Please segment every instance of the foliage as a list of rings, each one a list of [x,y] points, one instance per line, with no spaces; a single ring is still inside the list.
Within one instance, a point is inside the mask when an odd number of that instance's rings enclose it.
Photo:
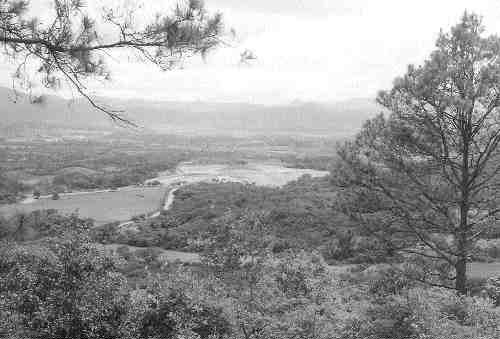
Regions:
[[[207,241],[207,245],[203,254],[205,259],[208,264],[224,271],[231,271],[243,267],[247,267],[251,270],[258,268],[269,251],[273,239],[270,234],[269,215],[265,213],[258,213],[248,212],[239,218],[235,219],[230,215],[224,217],[211,227]]]
[[[381,298],[378,290],[357,289],[358,299],[362,299],[357,310],[357,317],[346,323],[339,338],[346,339],[408,339],[443,339],[447,338],[466,339],[479,338],[492,339],[497,337],[500,330],[499,324],[500,314],[499,309],[494,307],[490,300],[476,297],[457,296],[456,292],[449,290],[412,285],[392,291],[387,290]]]
[[[23,193],[26,188],[26,186],[22,184],[15,180],[10,179],[4,175],[0,173],[0,204],[5,204],[14,203],[18,201],[23,195]]]
[[[337,312],[344,307],[338,304],[337,283],[324,262],[319,255],[305,252],[294,253],[289,250],[278,254],[272,254],[272,240],[267,234],[269,214],[253,212],[235,221],[230,218],[226,224],[213,230],[209,245],[204,253],[204,262],[208,271],[213,273],[209,276],[210,285],[204,289],[212,291],[214,299],[225,305],[236,338],[330,338],[337,334],[344,320],[338,319]]]
[[[47,338],[118,338],[120,333],[116,330],[125,311],[126,295],[121,293],[126,282],[123,276],[118,273],[112,260],[100,254],[88,241],[83,230],[68,233],[64,238],[52,238],[31,244],[6,243],[1,246],[0,280],[2,295],[1,311],[6,315],[6,321],[19,333],[25,333],[27,337],[35,334]]]
[[[352,257],[354,253],[355,241],[355,236],[352,230],[344,230],[336,233],[335,238],[326,246],[322,252],[323,256],[327,259],[340,260],[344,260]]]
[[[302,253],[295,255],[291,253],[280,258],[270,257],[254,266],[250,263],[244,264],[241,268],[233,270],[222,275],[218,274],[211,284],[219,287],[211,288],[217,293],[215,297],[224,304],[229,311],[229,316],[236,338],[316,338],[330,338],[338,332],[344,319],[338,319],[338,312],[344,307],[338,304],[337,294],[335,290],[336,283],[318,256]]]
[[[93,225],[92,220],[79,218],[77,214],[65,215],[61,215],[55,210],[41,210],[28,213],[18,213],[12,217],[4,220],[2,233],[0,239],[14,240],[19,241],[29,241],[38,240],[47,237],[55,237],[66,232],[75,231],[82,229],[90,229]]]
[[[489,279],[488,280],[486,284],[485,289],[488,295],[492,300],[494,304],[496,307],[500,307],[500,277],[493,277]]]
[[[219,308],[193,300],[175,288],[161,286],[160,282],[149,275],[145,289],[132,289],[126,276],[122,272],[126,272],[123,262],[90,241],[87,224],[79,222],[77,226],[65,225],[65,230],[56,237],[50,236],[36,241],[22,242],[3,241],[0,246],[0,322],[1,334],[11,337],[38,338],[115,338],[160,337],[179,338],[190,332],[193,338],[221,338],[229,331],[229,327]],[[152,265],[156,257],[155,251],[146,250],[135,255],[144,257],[144,263]]]
[[[188,335],[194,338],[196,336],[202,339],[221,338],[230,331],[229,325],[226,320],[222,317],[220,309],[209,305],[194,302],[180,290],[163,289],[160,285],[146,290],[135,291],[132,295],[131,308],[133,311],[129,313],[125,322],[126,330],[128,334],[127,338],[176,338],[178,334]]]
[[[480,239],[475,245],[472,252],[472,260],[476,261],[485,262],[497,261],[500,257],[500,241],[497,239]]]
[[[58,87],[64,79],[95,108],[102,111],[114,120],[128,122],[119,112],[105,107],[91,98],[83,81],[87,76],[96,75],[104,79],[109,78],[109,73],[106,69],[104,56],[107,51],[118,49],[128,49],[141,55],[142,59],[153,63],[164,69],[169,69],[177,62],[186,56],[205,53],[219,44],[222,31],[222,19],[220,14],[208,15],[201,1],[191,0],[177,6],[172,14],[159,13],[152,21],[140,26],[133,10],[121,10],[117,8],[108,8],[98,15],[92,15],[92,11],[87,9],[84,1],[54,0],[52,10],[47,21],[39,17],[29,18],[30,0],[0,0],[0,22],[1,42],[4,48],[4,53],[20,60],[16,76],[22,80],[28,81],[26,65],[34,62],[38,71],[43,77],[43,84],[48,87]]]
[[[296,248],[311,249],[325,246],[336,234],[335,230],[340,231],[353,226],[347,222],[345,217],[329,207],[333,204],[335,190],[328,186],[327,179],[321,178],[316,179],[304,177],[281,188],[273,188],[235,183],[224,183],[214,184],[202,183],[181,187],[175,194],[175,199],[172,207],[158,218],[139,223],[137,227],[140,231],[130,235],[126,243],[131,245],[158,246],[169,249],[177,249],[203,251],[207,245],[206,239],[211,236],[211,232],[219,227],[225,227],[248,215],[265,214],[268,226],[262,236],[273,238],[274,251],[282,251],[288,248]]]
[[[37,229],[39,233],[35,241],[3,242],[0,247],[0,326],[6,334],[26,337],[117,338],[160,337],[180,338],[289,339],[295,338],[326,339],[393,339],[496,338],[500,316],[499,309],[494,307],[496,286],[494,279],[486,286],[492,299],[458,297],[451,291],[426,287],[415,282],[410,276],[418,266],[379,265],[350,270],[328,266],[319,254],[288,250],[273,253],[274,240],[267,233],[269,213],[248,211],[238,218],[228,215],[218,220],[219,226],[211,228],[203,266],[166,265],[159,260],[160,250],[152,248],[132,249],[125,246],[116,248],[116,256],[111,256],[103,248],[92,243],[88,231],[89,224],[75,216],[64,217],[48,210],[40,215],[24,216],[28,225],[38,218]]]
[[[40,178],[31,184],[22,184],[6,177],[0,181],[0,195],[3,187],[13,198],[19,196],[27,190],[38,191],[43,195],[51,194],[55,189],[59,192],[78,190],[101,189],[109,189],[143,183],[147,180],[155,177],[160,173],[167,170],[173,170],[180,162],[199,156],[198,145],[193,145],[191,149],[187,150],[182,149],[183,142],[172,136],[150,135],[138,137],[134,136],[117,134],[109,136],[92,138],[86,141],[68,140],[61,142],[48,142],[26,141],[22,143],[23,147],[15,147],[15,144],[7,143],[8,147],[0,149],[0,172],[13,173],[20,182]],[[178,150],[171,147],[172,142],[179,142]]]
[[[454,266],[456,272],[455,287],[462,293],[466,292],[466,263],[474,243],[487,228],[497,211],[496,175],[498,171],[498,145],[500,141],[498,86],[500,82],[499,39],[495,36],[483,37],[484,28],[478,15],[465,13],[460,22],[447,33],[441,33],[436,44],[436,49],[421,67],[409,66],[406,75],[395,80],[392,90],[378,94],[378,101],[391,112],[386,117],[382,114],[367,122],[354,141],[346,143],[339,153],[341,160],[333,178],[336,185],[344,188],[340,207],[374,236],[391,243],[393,248],[422,255]]]

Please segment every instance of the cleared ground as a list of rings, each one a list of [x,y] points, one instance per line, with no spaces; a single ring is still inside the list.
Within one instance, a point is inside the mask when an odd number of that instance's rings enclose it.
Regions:
[[[55,209],[62,213],[67,214],[77,212],[80,216],[94,219],[97,225],[101,225],[109,222],[129,220],[133,216],[158,210],[163,197],[166,191],[166,187],[138,187],[136,188],[127,188],[112,192],[101,192],[70,195],[61,195],[60,200],[53,200],[49,198],[41,199],[31,203],[7,205],[0,206],[0,214],[9,216],[19,212],[29,212],[42,209]]]
[[[105,191],[97,192],[81,192],[66,194],[61,194],[60,200],[52,200],[48,195],[38,200],[30,198],[18,204],[0,206],[0,215],[10,216],[18,212],[29,212],[42,209],[55,209],[64,214],[76,212],[81,216],[94,219],[96,225],[117,221],[124,222],[136,215],[158,211],[162,208],[161,203],[168,189],[172,192],[171,185],[180,185],[198,182],[232,182],[253,183],[264,186],[281,186],[306,174],[316,177],[325,176],[329,172],[304,169],[297,169],[284,167],[278,164],[268,164],[254,163],[242,165],[199,165],[191,163],[184,163],[178,167],[175,173],[167,172],[150,181],[157,180],[163,183],[164,187],[136,187],[124,188],[114,192]],[[174,197],[172,193],[165,201],[167,207],[172,203]]]
[[[116,252],[119,248],[124,247],[133,253],[142,250],[146,249],[150,249],[158,251],[159,257],[158,256],[159,261],[163,263],[170,262],[180,262],[184,263],[195,264],[200,263],[201,259],[199,253],[179,252],[181,251],[166,250],[156,247],[150,247],[146,248],[130,246],[126,245],[118,244],[109,244],[105,245],[100,245],[104,249],[111,252]]]
[[[469,271],[469,276],[472,278],[482,279],[486,279],[492,277],[496,277],[500,276],[500,262],[493,263],[470,263],[468,267]]]
[[[157,180],[167,185],[183,182],[185,183],[204,182],[231,182],[254,183],[260,186],[282,186],[289,182],[297,179],[303,175],[309,175],[313,177],[323,177],[330,172],[307,169],[288,168],[278,164],[271,164],[253,163],[242,165],[226,165],[216,164],[204,165],[189,163],[184,163],[178,167],[175,174],[168,172],[152,180]]]

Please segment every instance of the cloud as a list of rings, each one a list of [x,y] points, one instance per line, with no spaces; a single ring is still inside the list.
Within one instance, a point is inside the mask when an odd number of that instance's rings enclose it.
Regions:
[[[267,104],[288,102],[295,100],[333,101],[356,97],[373,97],[377,90],[389,87],[394,77],[402,74],[409,63],[421,63],[433,49],[435,40],[441,28],[447,30],[457,22],[465,9],[472,10],[484,15],[484,21],[489,33],[500,33],[500,3],[492,0],[454,0],[440,1],[430,0],[412,1],[390,0],[381,1],[357,0],[349,1],[317,0],[270,0],[236,1],[230,0],[206,0],[207,8],[221,10],[229,27],[234,27],[238,33],[238,39],[229,46],[213,52],[205,61],[197,58],[186,61],[183,69],[163,73],[153,66],[139,63],[135,60],[119,57],[108,60],[113,74],[113,81],[106,84],[94,84],[96,95],[102,95],[169,100],[248,101]],[[172,7],[173,1],[160,2],[151,0],[142,0],[144,14],[139,11],[138,16],[145,17]],[[239,64],[240,54],[246,49],[253,51],[258,59],[248,66]],[[131,0],[114,0],[106,2],[107,6],[139,2]],[[97,6],[103,2],[89,0],[89,5]]]
[[[224,0],[206,0],[208,6],[215,8],[223,7],[228,8],[236,8],[243,11],[250,11],[267,14],[290,15],[303,17],[306,16],[311,16],[315,17],[328,15],[332,14],[337,15],[351,15],[355,13],[360,9],[352,4],[360,1],[356,0],[258,0],[246,1]]]

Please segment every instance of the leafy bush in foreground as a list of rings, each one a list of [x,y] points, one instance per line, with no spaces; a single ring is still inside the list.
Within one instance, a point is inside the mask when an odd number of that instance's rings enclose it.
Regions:
[[[11,338],[74,339],[153,338],[178,338],[185,333],[194,334],[184,338],[220,338],[230,330],[219,309],[202,303],[196,303],[176,289],[152,288],[137,290],[130,289],[126,276],[120,270],[121,263],[91,242],[84,224],[80,227],[63,234],[59,237],[49,237],[29,242],[0,242],[0,334]],[[146,252],[146,260],[150,257]]]
[[[126,285],[126,279],[116,271],[115,263],[110,258],[100,255],[96,249],[89,245],[81,234],[72,234],[70,238],[44,240],[35,244],[4,244],[1,249],[0,260],[0,281],[1,301],[0,307],[5,319],[16,332],[23,331],[28,338],[36,333],[39,338],[120,338],[119,325],[122,317],[127,311],[127,296],[123,292]]]

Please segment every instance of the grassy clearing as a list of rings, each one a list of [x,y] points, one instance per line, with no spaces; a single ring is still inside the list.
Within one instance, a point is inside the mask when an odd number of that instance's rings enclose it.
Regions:
[[[494,263],[470,263],[468,268],[469,270],[469,276],[472,278],[483,279],[487,279],[487,278],[500,276],[500,262],[496,262]]]
[[[259,186],[264,186],[277,187],[285,185],[291,181],[296,180],[303,175],[309,175],[313,177],[321,177],[326,176],[330,172],[307,169],[289,168],[281,165],[269,163],[253,163],[241,165],[213,164],[204,164],[204,165],[189,163],[185,163],[177,167],[177,174],[167,173],[151,180],[157,180],[165,184],[170,184],[183,181],[192,183],[195,182],[231,182],[254,183]]]
[[[166,190],[164,187],[139,187],[137,188],[128,188],[113,192],[106,192],[90,193],[78,195],[62,195],[59,200],[45,199],[41,199],[32,203],[24,204],[20,203],[0,206],[0,214],[10,216],[18,212],[29,212],[42,209],[56,209],[61,213],[66,214],[77,212],[80,216],[94,219],[96,226],[115,221],[125,221],[136,215],[142,214],[154,211],[160,208],[161,202]]]
[[[103,249],[104,249],[110,252],[117,252],[119,248],[126,248],[132,253],[149,250],[154,251],[158,254],[158,260],[163,263],[170,262],[177,262],[193,264],[197,264],[201,262],[200,255],[197,253],[176,251],[170,250],[165,250],[161,248],[155,247],[138,247],[126,245],[116,244],[108,244],[106,245],[101,245]]]

